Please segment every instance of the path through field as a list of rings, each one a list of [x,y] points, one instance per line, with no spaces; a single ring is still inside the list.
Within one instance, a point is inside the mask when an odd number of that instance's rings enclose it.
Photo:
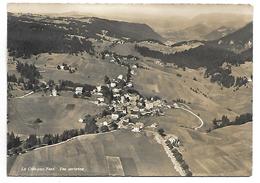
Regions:
[[[203,126],[204,125],[204,121],[196,114],[190,110],[185,108],[186,107],[180,106],[179,105],[174,108],[181,109],[190,113],[200,120],[201,124],[193,129],[197,130]]]
[[[23,98],[28,96],[34,93],[34,91],[32,91],[24,95],[19,97],[14,97],[17,98]]]

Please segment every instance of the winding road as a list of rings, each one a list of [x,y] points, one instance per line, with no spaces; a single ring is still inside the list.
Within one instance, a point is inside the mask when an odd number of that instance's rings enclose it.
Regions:
[[[196,114],[190,110],[185,108],[182,106],[176,105],[178,106],[174,106],[176,107],[174,108],[181,109],[190,113],[193,115],[197,118],[198,118],[201,123],[201,124],[193,129],[197,130],[203,126],[204,125],[204,121]]]

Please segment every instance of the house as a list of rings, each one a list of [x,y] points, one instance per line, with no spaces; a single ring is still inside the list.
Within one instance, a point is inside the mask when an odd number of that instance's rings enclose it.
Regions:
[[[172,136],[166,140],[172,145],[176,147],[179,147],[180,146],[180,142],[179,138],[175,136]]]
[[[147,102],[149,101],[145,102],[145,108],[148,110],[152,109],[154,106],[152,102]]]
[[[132,68],[135,69],[138,67],[135,65],[133,65]]]
[[[128,83],[127,86],[127,87],[131,88],[129,87],[133,87],[133,84],[132,83]]]
[[[130,101],[136,101],[141,97],[138,95],[131,95],[128,97]]]
[[[103,123],[103,126],[107,126],[108,124],[105,120]]]
[[[132,131],[135,132],[140,132],[140,129],[141,131],[144,127],[144,124],[139,122],[135,124],[134,125]]]
[[[174,103],[173,106],[175,108],[179,108],[178,104],[176,103]]]
[[[133,127],[132,132],[140,132],[140,129],[137,127]]]
[[[100,102],[104,102],[104,98],[102,97],[103,98],[98,98],[96,99]]]
[[[101,88],[102,90],[101,86],[97,86],[96,89],[97,87],[97,92],[101,92]]]
[[[75,94],[80,95],[81,95],[83,91],[83,87],[76,87],[75,92]]]
[[[119,75],[117,78],[120,80],[124,79],[123,78],[123,75]]]
[[[81,118],[80,117],[78,121],[81,123],[83,122],[83,119]]]
[[[120,97],[120,94],[116,93],[118,94],[113,94],[113,98],[114,97],[117,98],[115,97]]]
[[[139,115],[137,114],[131,114],[130,117],[133,118],[139,118]]]
[[[115,87],[112,91],[115,93],[119,93],[120,89],[116,88]]]
[[[122,103],[124,103],[125,99],[124,96],[121,96],[120,101]]]
[[[60,69],[63,70],[64,70],[64,65],[60,65]]]
[[[111,114],[111,119],[113,120],[117,120],[119,118],[119,114]]]
[[[133,76],[135,74],[134,70],[131,70],[130,72]]]
[[[112,82],[111,84],[110,82],[110,85],[112,88],[116,86],[116,83]]]
[[[56,89],[52,89],[52,96],[57,96],[57,90]]]
[[[157,128],[158,126],[158,124],[156,123],[154,123],[150,126],[153,128]]]
[[[139,108],[136,106],[131,109],[132,113],[138,113],[139,112]]]
[[[156,59],[155,64],[159,65],[163,65],[161,61],[157,60]]]

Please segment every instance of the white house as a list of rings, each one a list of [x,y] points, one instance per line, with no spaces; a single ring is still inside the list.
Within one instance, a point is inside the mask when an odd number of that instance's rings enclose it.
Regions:
[[[133,65],[132,68],[135,69],[138,67],[135,65]]]
[[[152,109],[154,107],[153,104],[154,103],[148,102],[145,103],[145,108],[148,110]]]
[[[52,91],[52,96],[57,96],[57,91],[58,90],[54,89]]]
[[[140,129],[141,131],[144,127],[144,124],[139,122],[137,123],[133,126],[133,127],[132,131],[135,132],[140,132]]]
[[[100,102],[104,102],[104,98],[98,98],[96,99]]]
[[[75,94],[80,95],[78,94],[82,94],[83,88],[84,87],[76,87],[75,92]]]
[[[78,121],[81,123],[83,122],[83,119],[81,118],[80,117]]]
[[[158,124],[156,123],[154,123],[150,126],[153,128],[157,128],[158,126]]]
[[[178,104],[176,103],[174,103],[173,106],[175,108],[179,108]]]
[[[97,87],[97,92],[100,92],[101,90],[101,86],[97,86],[96,89]]]
[[[113,120],[117,120],[119,117],[119,115],[117,114],[111,114],[111,119]]]
[[[113,94],[113,97],[120,97],[120,94],[116,93],[118,94]]]
[[[119,93],[120,90],[118,88],[114,88],[112,91],[115,93]]]
[[[180,146],[180,142],[179,138],[175,136],[170,136],[172,137],[168,138],[168,140],[172,145],[176,147]]]
[[[110,82],[110,85],[112,88],[116,86],[116,83],[112,82],[111,84]]]
[[[135,132],[140,132],[140,129],[137,127],[135,127],[130,131]]]
[[[121,80],[123,79],[123,75],[120,74],[117,78]]]
[[[137,114],[131,114],[131,116],[130,114],[131,118],[139,118],[139,115]]]
[[[129,98],[130,101],[135,101],[139,99],[140,98],[139,95],[130,95]]]
[[[120,99],[121,103],[124,103],[125,99],[124,96],[121,96],[121,101]]]

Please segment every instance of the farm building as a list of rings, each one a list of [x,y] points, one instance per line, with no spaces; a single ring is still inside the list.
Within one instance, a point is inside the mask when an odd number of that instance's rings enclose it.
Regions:
[[[80,95],[81,95],[83,91],[83,87],[76,87],[75,90],[75,94]]]

